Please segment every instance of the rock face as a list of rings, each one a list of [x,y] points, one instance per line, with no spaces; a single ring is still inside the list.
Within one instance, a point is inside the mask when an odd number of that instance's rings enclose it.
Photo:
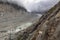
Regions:
[[[18,40],[60,40],[60,2],[57,4],[51,9],[46,13],[48,14],[43,15],[39,20],[39,21],[34,24],[30,27],[26,29],[26,31],[22,34],[24,35],[20,35],[18,38]]]

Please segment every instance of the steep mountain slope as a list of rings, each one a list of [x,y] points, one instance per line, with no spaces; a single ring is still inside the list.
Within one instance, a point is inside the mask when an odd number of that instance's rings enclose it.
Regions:
[[[60,40],[60,2],[57,4],[46,13],[48,14],[43,15],[39,20],[38,22],[37,22],[27,29],[26,30],[23,34],[24,35],[20,35],[18,38],[18,40]]]

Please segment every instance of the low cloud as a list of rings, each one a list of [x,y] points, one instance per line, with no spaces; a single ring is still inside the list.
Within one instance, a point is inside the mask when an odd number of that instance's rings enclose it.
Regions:
[[[54,6],[54,5],[58,3],[59,0],[0,0],[0,1],[7,2],[11,3],[16,4],[19,6],[23,7],[29,12],[30,12],[37,11],[35,12],[45,11],[49,9]]]

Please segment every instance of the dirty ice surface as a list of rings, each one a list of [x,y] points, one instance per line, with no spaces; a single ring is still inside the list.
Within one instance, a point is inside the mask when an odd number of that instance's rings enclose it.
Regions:
[[[23,7],[29,12],[36,12],[47,11],[48,10],[60,1],[60,0],[2,0],[2,1],[6,2],[6,1],[10,3],[17,4],[19,6]],[[1,1],[1,0],[0,0],[0,1]]]
[[[35,15],[37,14],[25,12],[25,10],[18,10],[13,7],[13,6],[6,4],[0,4],[0,38],[1,40],[5,37],[10,33],[14,33],[13,34],[23,30],[29,27],[33,24],[38,21],[38,19],[43,15],[39,14]]]
[[[12,31],[11,29],[9,32],[9,29],[7,33],[12,33],[13,34],[23,30],[27,28],[33,24],[34,23],[29,22],[28,23],[24,23],[19,26],[17,26],[15,30]]]

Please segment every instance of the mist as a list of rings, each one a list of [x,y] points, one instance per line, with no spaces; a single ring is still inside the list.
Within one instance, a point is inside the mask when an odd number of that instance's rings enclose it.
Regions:
[[[15,4],[24,8],[29,12],[41,12],[49,10],[51,8],[59,2],[59,0],[0,0],[0,1],[5,2],[6,2],[10,3]]]

